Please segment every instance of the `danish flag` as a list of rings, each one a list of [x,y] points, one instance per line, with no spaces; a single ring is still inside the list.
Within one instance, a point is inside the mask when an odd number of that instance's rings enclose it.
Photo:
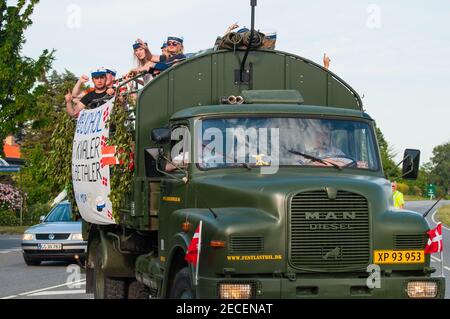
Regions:
[[[199,259],[201,243],[201,235],[202,221],[201,221],[195,232],[193,237],[188,248],[188,250],[186,254],[185,259],[188,263],[192,263],[196,268]]]
[[[429,237],[427,244],[425,248],[425,254],[430,254],[443,251],[443,245],[442,228],[442,224],[438,223],[437,227],[434,229],[429,230],[427,233]]]
[[[115,165],[119,164],[119,161],[116,156],[116,146],[106,146],[101,148],[102,153],[102,157],[100,162],[102,167],[106,166],[107,165]]]

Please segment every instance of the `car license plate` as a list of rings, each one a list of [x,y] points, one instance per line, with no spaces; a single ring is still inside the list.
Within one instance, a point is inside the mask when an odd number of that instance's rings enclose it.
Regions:
[[[425,256],[424,251],[420,250],[374,250],[374,264],[410,264],[425,263]]]
[[[38,244],[38,249],[41,250],[62,250],[62,245],[60,244]]]

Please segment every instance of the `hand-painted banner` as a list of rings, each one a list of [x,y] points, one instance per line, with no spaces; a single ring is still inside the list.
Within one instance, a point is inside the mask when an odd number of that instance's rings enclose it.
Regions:
[[[111,161],[105,162],[102,150],[107,147],[106,143],[109,136],[109,129],[106,125],[113,107],[114,98],[100,107],[90,110],[84,110],[80,112],[77,123],[73,146],[72,163],[72,177],[76,202],[82,217],[88,222],[101,225],[116,224],[112,214],[112,204],[109,198],[110,190],[110,174],[109,165]]]

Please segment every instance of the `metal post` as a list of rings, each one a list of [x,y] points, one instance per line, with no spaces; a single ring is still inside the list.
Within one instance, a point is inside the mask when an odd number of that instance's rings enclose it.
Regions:
[[[201,249],[202,233],[202,221],[200,221],[199,232],[198,244],[197,255],[197,260],[195,276],[195,286],[198,286],[198,278],[199,266]]]
[[[20,208],[20,226],[24,225],[23,224],[23,199],[22,182],[22,174],[20,169],[19,174],[19,183],[21,203]]]
[[[240,73],[240,82],[243,82],[243,74],[245,70],[245,66],[248,55],[252,45],[254,33],[255,15],[255,8],[257,5],[257,0],[252,0],[250,1],[251,9],[251,26],[249,43],[244,56],[243,60],[241,64]]]

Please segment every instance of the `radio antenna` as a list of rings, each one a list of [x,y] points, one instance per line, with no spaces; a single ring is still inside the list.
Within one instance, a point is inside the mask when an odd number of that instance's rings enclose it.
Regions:
[[[257,5],[257,0],[250,0],[251,10],[251,25],[250,38],[248,46],[245,53],[244,58],[241,65],[240,74],[240,81],[243,82],[243,74],[245,70],[245,66],[246,62],[250,49],[252,45],[254,35],[255,31],[254,29],[255,17],[255,8]]]

